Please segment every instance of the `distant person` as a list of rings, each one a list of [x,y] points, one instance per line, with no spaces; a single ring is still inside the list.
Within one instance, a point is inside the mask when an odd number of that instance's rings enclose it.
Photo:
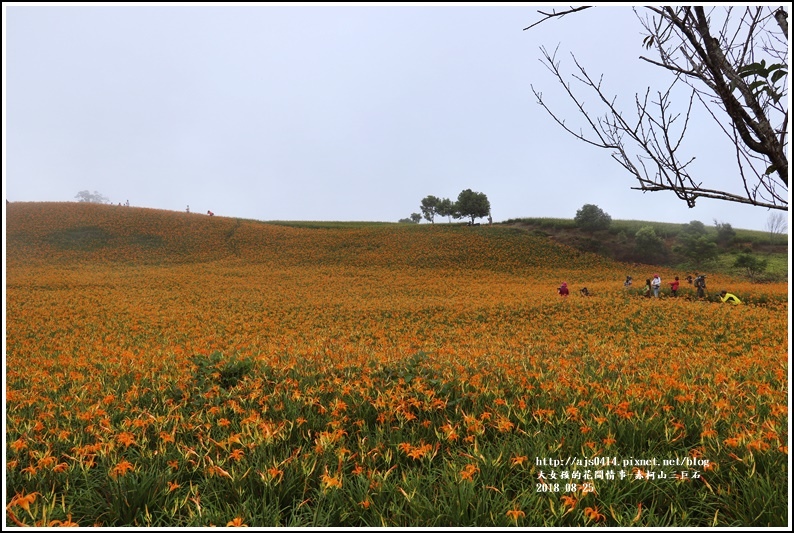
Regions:
[[[128,207],[129,207],[129,204],[130,206],[129,200],[126,200],[125,206]]]
[[[627,275],[624,283],[624,287],[629,288],[627,287],[631,287],[632,283],[632,276],[628,275]]]
[[[695,287],[697,290],[697,298],[701,298],[705,297],[706,281],[706,275],[699,275],[698,276],[696,272],[696,276],[693,282]]]
[[[187,213],[190,213],[190,210],[189,205],[187,205],[186,210]]]
[[[677,277],[676,275],[673,282],[670,282],[671,290],[671,296],[675,297],[677,296],[677,292],[680,284],[678,275]]]
[[[562,282],[561,286],[557,289],[558,293],[562,296],[563,296],[567,297],[569,294],[569,290],[566,282]]]
[[[207,214],[209,215],[207,216],[214,216],[214,213],[212,211],[208,210]]]
[[[646,282],[643,291],[643,296],[647,298],[650,298],[652,289],[651,288],[651,279],[647,277]]]
[[[590,296],[591,294],[587,287],[583,287],[580,291],[581,295],[584,296]]]
[[[735,295],[724,290],[720,291],[720,298],[723,303],[731,303],[735,305],[738,305],[742,303],[740,299]]]
[[[689,285],[690,283],[690,286],[693,282],[693,277],[691,275],[687,275],[687,277],[685,278]]]
[[[659,275],[660,274],[654,274],[653,278],[651,282],[651,286],[653,291],[654,297],[658,298],[661,284],[661,279]]]

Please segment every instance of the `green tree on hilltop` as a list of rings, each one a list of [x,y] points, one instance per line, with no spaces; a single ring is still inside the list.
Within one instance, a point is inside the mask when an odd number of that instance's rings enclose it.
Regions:
[[[466,189],[459,194],[456,205],[456,218],[470,217],[470,223],[474,224],[475,218],[480,218],[487,217],[490,213],[490,204],[485,193],[475,192],[470,189]]]
[[[459,218],[455,216],[456,212],[456,208],[455,203],[448,198],[443,198],[445,199],[441,199],[436,209],[437,214],[441,216],[446,216],[451,223],[451,218]]]
[[[590,204],[586,204],[578,210],[574,219],[577,227],[589,232],[600,230],[608,229],[611,224],[611,217],[596,205]]]
[[[422,199],[420,208],[423,216],[427,220],[433,224],[435,215],[439,214],[439,207],[441,203],[441,200],[434,196],[430,195]]]

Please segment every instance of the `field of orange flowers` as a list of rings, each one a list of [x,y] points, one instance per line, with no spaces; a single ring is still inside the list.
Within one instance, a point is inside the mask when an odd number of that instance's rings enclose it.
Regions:
[[[68,203],[16,203],[6,206],[6,525],[157,526],[786,526],[788,513],[788,284],[755,284],[718,275],[708,277],[710,293],[726,287],[746,301],[741,307],[692,298],[687,286],[679,298],[646,299],[621,285],[627,274],[639,280],[658,270],[664,281],[682,273],[652,267],[623,265],[557,245],[544,238],[501,226],[373,224],[281,224],[129,207]],[[572,295],[562,299],[554,290],[564,280],[572,287]],[[576,294],[583,285],[593,292],[590,298]]]

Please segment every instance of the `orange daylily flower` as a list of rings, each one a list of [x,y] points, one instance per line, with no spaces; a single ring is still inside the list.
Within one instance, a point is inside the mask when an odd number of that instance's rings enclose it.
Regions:
[[[230,453],[229,458],[235,461],[239,461],[243,458],[244,454],[243,450],[241,449],[236,449]]]
[[[39,493],[35,492],[27,494],[27,496],[24,492],[14,496],[7,506],[7,509],[11,507],[16,506],[22,507],[25,511],[29,511],[31,503],[35,502],[36,498]]]
[[[521,510],[517,509],[507,510],[506,515],[515,521],[525,516],[525,512]]]
[[[126,475],[130,471],[134,470],[134,465],[130,462],[126,460],[122,460],[112,469],[111,474],[114,477],[121,475],[122,476]]]
[[[342,488],[342,483],[341,476],[331,476],[326,473],[321,476],[321,481],[323,482],[325,489],[334,488]]]
[[[583,511],[585,516],[590,520],[597,522],[605,520],[605,516],[599,512],[598,507],[593,508],[591,507],[586,507]]]
[[[464,467],[464,469],[460,472],[461,480],[473,481],[474,475],[480,470],[477,466],[472,464],[469,464]]]
[[[573,509],[576,505],[578,500],[574,497],[566,495],[562,495],[564,496],[561,496],[561,501],[563,502],[563,506],[569,508],[569,511]]]
[[[117,437],[118,442],[122,444],[126,447],[128,447],[133,444],[135,444],[135,439],[133,434],[128,432],[121,432]]]
[[[48,527],[79,527],[79,524],[71,520],[71,514],[67,514],[67,519],[62,521],[60,520],[53,520],[48,523]]]

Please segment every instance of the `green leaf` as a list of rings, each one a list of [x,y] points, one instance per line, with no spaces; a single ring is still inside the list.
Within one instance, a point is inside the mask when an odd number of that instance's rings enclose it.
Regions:
[[[758,75],[763,71],[759,64],[753,63],[740,68],[738,72],[741,77],[747,77],[753,75]]]
[[[775,103],[778,103],[782,95],[777,92],[772,88],[767,86],[768,87],[764,87],[764,90]]]
[[[774,83],[776,82],[786,75],[787,73],[785,70],[779,69],[772,73],[771,80],[771,82]]]
[[[750,84],[749,87],[750,90],[753,90],[763,86],[767,86],[768,85],[766,81],[764,80],[759,80]]]

